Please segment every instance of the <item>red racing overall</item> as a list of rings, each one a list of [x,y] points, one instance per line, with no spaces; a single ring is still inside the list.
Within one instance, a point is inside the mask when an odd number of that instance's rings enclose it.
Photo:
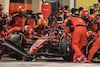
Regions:
[[[17,9],[18,13],[14,14],[11,21],[9,25],[13,27],[19,27],[23,28],[24,27],[26,22],[27,22],[27,16],[24,14],[26,11],[24,6],[19,6]]]
[[[100,37],[93,43],[92,47],[89,52],[88,59],[90,59],[90,61],[89,61],[90,63],[92,58],[96,52],[100,47]]]
[[[100,48],[100,37],[98,37],[98,34],[95,33],[95,36],[93,40],[94,42],[90,50],[89,50],[89,55],[88,56],[87,59],[84,60],[85,63],[91,63],[91,60],[94,55],[99,48]],[[89,33],[92,33],[88,31],[87,33],[87,38],[88,36],[91,37],[93,35],[94,36],[94,34],[89,34]],[[89,35],[88,34],[89,34]]]
[[[13,17],[13,21],[12,22],[14,23],[11,23],[12,27],[19,27],[23,28],[25,25],[27,18],[24,14],[21,18],[19,14],[18,14]]]
[[[63,11],[64,13],[64,19],[65,19],[70,16],[70,15],[69,11],[65,10],[61,10],[61,12],[58,12],[56,15],[57,18],[59,18],[62,13]]]
[[[80,18],[74,17],[72,18],[67,20],[66,18],[65,22],[67,22],[66,25],[66,29],[64,38],[66,39],[67,33],[69,33],[70,27],[70,25],[73,25],[75,29],[74,30],[72,37],[72,48],[74,49],[75,53],[73,57],[73,62],[77,62],[77,57],[82,57],[82,58],[80,61],[84,58],[83,57],[85,57],[83,53],[81,51],[82,46],[85,46],[87,42],[85,39],[86,35],[87,29],[85,25],[85,22]]]
[[[97,30],[95,25],[92,20],[95,18],[93,17],[97,15],[95,14],[90,16],[87,10],[83,9],[84,10],[81,10],[80,14],[82,19],[86,22],[86,26],[88,30],[91,29],[94,31],[96,31]]]

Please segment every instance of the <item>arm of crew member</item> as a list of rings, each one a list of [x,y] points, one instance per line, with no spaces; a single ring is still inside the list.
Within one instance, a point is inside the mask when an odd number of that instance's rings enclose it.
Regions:
[[[70,32],[71,20],[68,20],[67,24],[66,22],[65,34],[64,38],[66,39],[67,34]]]

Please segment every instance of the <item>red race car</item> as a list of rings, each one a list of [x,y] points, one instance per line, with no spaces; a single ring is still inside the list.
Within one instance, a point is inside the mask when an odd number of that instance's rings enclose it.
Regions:
[[[48,29],[48,34],[44,36],[40,37],[39,36],[39,40],[38,38],[37,40],[31,47],[29,51],[29,54],[34,55],[37,57],[41,56],[50,57],[61,57],[65,60],[70,61],[72,61],[72,52],[71,43],[70,45],[71,41],[70,36],[67,37],[67,40],[64,39],[64,34],[63,36],[64,32],[64,31],[60,29]]]

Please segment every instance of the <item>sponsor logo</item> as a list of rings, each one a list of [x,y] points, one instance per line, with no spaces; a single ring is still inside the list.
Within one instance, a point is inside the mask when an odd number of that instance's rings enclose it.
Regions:
[[[45,10],[50,10],[48,9],[42,9]]]

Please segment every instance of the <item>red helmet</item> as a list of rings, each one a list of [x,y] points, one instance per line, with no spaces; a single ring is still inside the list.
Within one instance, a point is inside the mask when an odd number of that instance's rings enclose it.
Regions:
[[[24,6],[19,6],[17,9],[17,11],[21,13],[25,13],[26,11]]]
[[[31,26],[28,25],[26,26],[22,29],[22,32],[27,32],[27,34],[31,34],[33,30],[31,27]]]
[[[42,26],[46,25],[46,20],[42,18],[40,18],[37,23],[37,25]]]
[[[3,10],[3,7],[0,3],[0,10]]]
[[[82,19],[83,18],[88,15],[88,11],[84,9],[80,11],[80,15]]]
[[[67,22],[69,22],[67,21],[71,19],[72,18],[67,18],[66,20],[65,18],[64,25],[66,27]]]
[[[93,31],[89,31],[87,32],[86,33],[86,37],[89,42],[91,39],[94,39],[94,32]]]

